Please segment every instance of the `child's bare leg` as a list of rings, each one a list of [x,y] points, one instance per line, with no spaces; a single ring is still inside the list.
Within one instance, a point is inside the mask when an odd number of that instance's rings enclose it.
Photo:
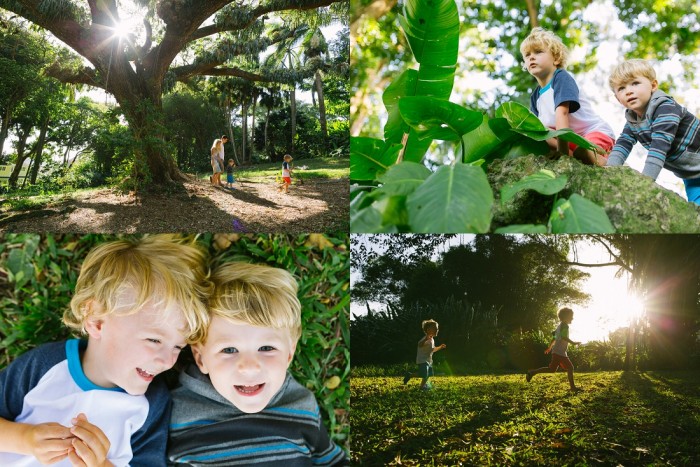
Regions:
[[[426,377],[422,378],[421,387],[422,388],[428,387],[427,386],[428,379],[429,378]]]
[[[540,373],[553,373],[557,370],[556,369],[552,369],[549,367],[541,367],[541,368],[530,370],[529,373],[533,376]]]
[[[568,371],[567,369],[568,382],[569,380],[570,387],[572,390],[576,389],[576,387],[574,381],[574,374],[573,369],[569,369]]]

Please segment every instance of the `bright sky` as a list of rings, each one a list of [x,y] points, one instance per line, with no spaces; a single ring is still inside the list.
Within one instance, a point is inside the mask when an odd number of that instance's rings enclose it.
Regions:
[[[570,305],[575,314],[571,327],[571,339],[584,342],[607,339],[610,332],[626,326],[629,322],[633,315],[639,315],[641,305],[635,296],[627,294],[627,274],[623,275],[619,278],[614,278],[618,268],[614,267],[598,267],[594,268],[581,268],[591,276],[582,285],[582,290],[591,294],[591,300],[585,305]],[[603,247],[578,244],[578,262],[587,263],[605,263],[611,261]],[[364,303],[351,302],[351,313],[355,315],[366,315],[366,307]],[[351,271],[351,285],[362,277],[355,271]],[[376,311],[381,309],[380,303],[370,303],[371,308]],[[353,244],[360,240],[363,236],[353,235],[352,240]],[[473,237],[471,234],[465,237]],[[560,304],[565,306],[570,304]]]

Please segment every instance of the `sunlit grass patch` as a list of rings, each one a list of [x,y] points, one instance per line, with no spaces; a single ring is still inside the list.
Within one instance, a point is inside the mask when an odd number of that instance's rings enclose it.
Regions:
[[[419,391],[419,379],[415,378],[404,386],[401,377],[353,377],[351,383],[352,403],[351,420],[353,461],[354,465],[549,465],[627,465],[650,464],[692,465],[700,456],[695,437],[700,428],[700,394],[696,391],[700,378],[697,373],[673,373],[661,372],[641,373],[602,372],[576,374],[576,381],[585,391],[570,393],[565,374],[537,375],[529,385],[522,375],[432,377],[433,389],[427,392]]]

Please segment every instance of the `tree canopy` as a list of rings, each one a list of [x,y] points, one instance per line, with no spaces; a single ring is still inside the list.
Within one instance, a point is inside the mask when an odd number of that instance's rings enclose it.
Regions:
[[[343,20],[347,12],[347,2],[332,0],[275,0],[245,3],[226,1],[189,1],[175,0],[119,2],[115,0],[63,1],[2,0],[0,7],[44,29],[81,56],[80,60],[55,59],[45,69],[46,74],[63,82],[97,87],[114,96],[124,114],[136,143],[133,149],[134,171],[136,178],[151,180],[155,185],[182,179],[171,148],[163,142],[162,96],[178,82],[188,83],[197,76],[224,77],[236,78],[248,82],[293,84],[315,76],[319,70],[330,75],[346,73],[348,69],[318,53],[292,69],[265,64],[260,57],[269,47],[301,38],[308,30]]]

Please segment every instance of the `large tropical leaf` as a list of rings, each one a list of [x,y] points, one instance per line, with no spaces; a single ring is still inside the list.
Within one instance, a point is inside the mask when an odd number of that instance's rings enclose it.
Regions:
[[[485,233],[489,229],[492,215],[493,193],[483,169],[475,166],[459,163],[452,165],[442,166],[408,197],[406,205],[408,210],[410,225],[414,232],[447,233]]]
[[[462,136],[478,127],[483,122],[483,113],[470,110],[446,100],[423,96],[403,97],[399,102],[399,109],[404,121],[416,131],[419,138],[423,139],[428,138],[442,140],[458,141]]]
[[[557,200],[550,216],[551,233],[615,233],[615,229],[603,208],[577,194],[573,194],[569,199],[561,199]]]
[[[584,148],[604,153],[603,149],[587,140],[570,129],[552,130],[544,126],[537,116],[524,106],[516,102],[510,102],[502,105],[496,110],[496,116],[505,118],[511,126],[511,130],[536,141],[544,141],[548,139],[556,137]]]
[[[567,180],[566,176],[557,177],[555,173],[547,169],[543,169],[535,173],[527,176],[513,184],[505,185],[501,190],[501,203],[504,204],[519,192],[524,190],[531,189],[545,195],[552,195],[561,191],[566,186]]]
[[[389,195],[407,195],[411,193],[429,177],[431,173],[426,167],[420,164],[412,162],[403,162],[392,167],[378,179],[383,185],[375,191]]]
[[[403,121],[397,107],[398,98],[408,96],[431,96],[447,100],[451,94],[456,66],[459,40],[459,15],[454,0],[407,0],[399,20],[416,60],[420,65],[418,70],[408,70],[398,78],[399,83],[388,87],[383,98],[389,115],[385,129],[385,139],[391,143],[404,143],[404,133],[409,135],[405,143],[404,161],[420,162],[430,144],[430,140],[419,141],[413,130]]]
[[[396,162],[401,145],[397,144],[387,144],[385,141],[373,138],[363,137],[352,137],[350,141],[350,178],[354,181],[373,181],[379,175],[386,171],[390,166]]]

